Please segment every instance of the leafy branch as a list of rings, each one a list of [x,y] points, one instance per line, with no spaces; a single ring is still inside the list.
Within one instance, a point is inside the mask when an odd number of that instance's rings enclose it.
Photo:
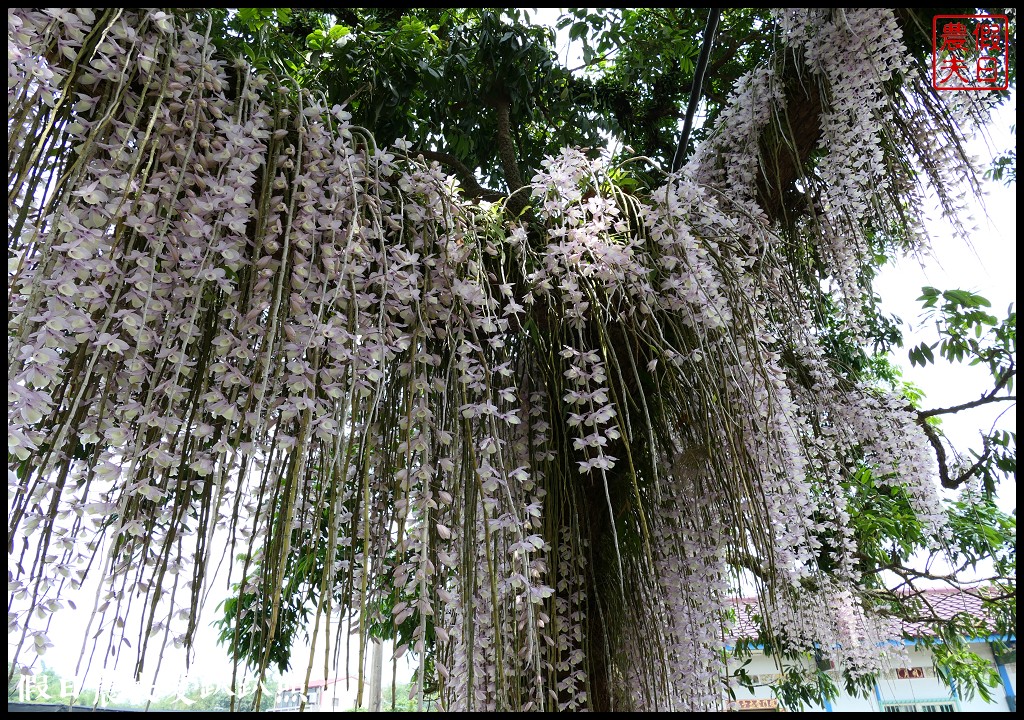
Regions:
[[[910,364],[923,366],[935,362],[935,350],[949,362],[966,362],[970,365],[986,364],[993,378],[993,387],[978,398],[949,406],[918,411],[916,417],[937,457],[942,487],[955,490],[973,477],[981,477],[988,493],[994,492],[996,475],[1015,473],[1016,434],[992,430],[983,436],[983,451],[975,454],[974,461],[957,473],[951,473],[941,431],[932,419],[1000,402],[1016,403],[1013,385],[1016,373],[1016,314],[1011,304],[1002,322],[985,310],[992,305],[987,299],[975,293],[958,289],[943,291],[925,286],[919,299],[924,302],[925,316],[933,319],[940,340],[930,343],[923,342],[909,351]]]

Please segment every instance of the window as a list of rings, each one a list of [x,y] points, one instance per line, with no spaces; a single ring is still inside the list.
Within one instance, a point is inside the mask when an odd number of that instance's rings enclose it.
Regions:
[[[881,704],[884,712],[955,712],[956,708],[953,703],[941,700],[936,701],[913,701],[886,703]]]

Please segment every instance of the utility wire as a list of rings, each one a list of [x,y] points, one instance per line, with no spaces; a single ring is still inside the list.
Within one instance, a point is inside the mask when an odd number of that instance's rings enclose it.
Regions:
[[[691,88],[688,106],[681,137],[673,159],[671,171],[675,172],[679,170],[685,156],[694,116],[702,94],[702,86],[704,81],[711,50],[719,22],[721,11],[716,8],[711,8],[709,14],[704,34],[703,42]]]

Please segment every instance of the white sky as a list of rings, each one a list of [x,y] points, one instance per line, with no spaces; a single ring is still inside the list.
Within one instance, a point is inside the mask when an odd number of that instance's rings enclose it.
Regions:
[[[940,290],[961,289],[976,292],[991,301],[990,314],[1004,318],[1011,302],[1016,309],[1016,186],[1009,187],[985,180],[983,184],[986,195],[981,203],[972,203],[972,214],[976,231],[969,237],[955,237],[950,226],[935,209],[928,228],[932,241],[932,252],[923,264],[912,258],[904,258],[885,267],[875,281],[875,289],[882,299],[885,310],[898,316],[905,322],[905,348],[939,339],[933,324],[921,318],[921,303],[917,301],[923,286],[931,286]],[[924,408],[948,407],[976,399],[993,386],[991,376],[983,366],[952,365],[936,354],[936,364],[912,368],[905,349],[894,358],[904,371],[904,379],[914,383],[925,392]],[[953,415],[943,416],[942,429],[958,447],[973,445],[980,449],[979,430],[988,430],[1000,414],[999,427],[1016,432],[1016,403],[992,404]],[[990,144],[980,135],[973,135],[968,144],[971,153],[982,159],[982,167],[988,167],[992,156],[1015,146],[1016,137],[1009,130],[1016,121],[1015,93],[992,119]],[[1005,512],[1016,509],[1015,483],[1011,480],[1000,488],[1000,505]]]
[[[933,329],[919,323],[920,303],[916,301],[922,286],[929,285],[945,290],[958,288],[976,291],[993,302],[992,314],[1004,314],[1008,305],[1016,302],[1016,189],[985,182],[987,197],[984,208],[976,205],[973,214],[979,228],[970,238],[953,237],[947,224],[937,216],[928,226],[933,242],[933,254],[923,265],[912,259],[903,259],[889,266],[876,278],[876,291],[882,296],[884,309],[901,317],[906,325],[906,347],[937,338]],[[979,397],[991,381],[984,368],[951,367],[937,356],[937,365],[911,369],[905,350],[895,358],[907,378],[925,391],[925,407],[949,406]],[[73,677],[83,623],[81,609],[78,613],[64,612],[54,617],[51,635],[57,643],[45,657],[47,665],[66,678]],[[198,631],[192,676],[219,682],[230,680],[230,664],[226,651],[215,643],[216,632],[202,625]],[[975,410],[945,419],[942,427],[959,446],[976,439],[979,428],[987,429],[1009,402]],[[1015,146],[1015,138],[1008,130],[1015,121],[1015,98],[994,117],[992,150],[978,135],[972,141],[971,152],[988,161],[993,153]],[[162,669],[157,694],[172,692],[185,670],[183,652],[168,650]],[[304,678],[309,647],[297,650],[292,660],[293,670],[284,676],[284,684],[300,684]],[[130,662],[125,662],[122,670],[106,677],[115,679],[118,689],[135,698],[140,692],[130,690]],[[1008,511],[1016,508],[1015,485],[1004,485],[1000,494],[1002,508]],[[580,54],[567,47],[567,34],[559,32],[560,57],[576,65]],[[534,20],[553,24],[558,12],[543,8]],[[1001,419],[1001,427],[1015,431],[1015,406]],[[407,681],[413,668],[405,659],[399,663],[399,682]],[[209,622],[223,591],[216,589],[211,595],[211,608],[204,619]],[[390,647],[385,651],[384,684],[390,684]],[[88,686],[96,687],[98,677],[92,674]],[[323,668],[322,655],[313,666]],[[91,603],[80,602],[79,607],[91,607]],[[353,659],[358,651],[353,644]],[[155,666],[153,658],[146,665]],[[216,588],[224,587],[221,579]]]

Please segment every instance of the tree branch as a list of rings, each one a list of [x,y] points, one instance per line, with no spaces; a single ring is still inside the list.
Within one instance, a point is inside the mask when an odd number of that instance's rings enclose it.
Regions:
[[[996,395],[1009,381],[1015,374],[1015,370],[1011,369],[1002,375],[994,388],[979,399],[954,406],[918,412],[918,416],[922,420],[926,418],[942,414],[949,414],[995,402],[1006,401],[1016,401],[1016,395],[1000,396]]]
[[[986,449],[974,464],[969,468],[958,476],[953,482],[955,488],[967,481],[970,477],[974,476],[977,472],[991,457],[991,449]]]
[[[956,489],[964,481],[959,478],[953,479],[949,475],[946,459],[946,453],[940,437],[936,428],[921,419],[919,422],[935,453],[938,464],[940,479],[942,487],[949,489]]]
[[[706,73],[711,50],[719,22],[721,11],[716,8],[710,8],[709,14],[704,34],[703,43],[696,68],[683,129],[681,135],[671,167],[672,172],[678,171],[682,165],[685,156],[694,115],[700,100],[701,90]]]
[[[505,92],[495,95],[493,102],[497,117],[497,124],[496,141],[498,154],[509,189],[509,195],[506,205],[513,216],[519,216],[526,207],[527,202],[517,191],[524,187],[516,155],[516,149],[511,130],[510,112],[511,108],[511,100]]]
[[[505,195],[495,190],[481,186],[472,170],[453,155],[444,152],[419,149],[415,149],[411,153],[420,155],[426,160],[435,161],[451,169],[459,179],[467,196],[486,200],[494,202],[503,199]]]
[[[937,429],[927,422],[927,418],[943,414],[949,414],[995,402],[1008,401],[1016,401],[1016,395],[995,396],[1016,373],[1012,368],[1001,376],[994,389],[976,400],[954,406],[918,412],[917,422],[922,428],[935,453],[939,468],[941,486],[948,489],[956,489],[974,475],[991,458],[991,451],[987,446],[984,452],[973,465],[955,478],[950,476],[946,460],[946,452]]]
[[[618,51],[618,48],[614,48],[599,56],[594,58],[590,61],[576,67],[568,70],[569,73],[574,73],[597,64],[609,58],[614,53]]]

